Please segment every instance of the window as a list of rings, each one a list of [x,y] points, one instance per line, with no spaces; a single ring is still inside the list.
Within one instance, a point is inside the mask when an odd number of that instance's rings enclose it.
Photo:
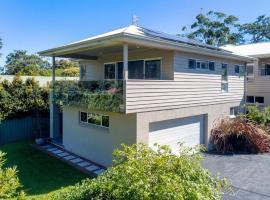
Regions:
[[[226,64],[222,64],[221,75],[221,91],[224,92],[228,92],[228,65]]]
[[[255,78],[254,77],[254,66],[252,62],[251,64],[247,64],[247,76],[248,80],[251,79]]]
[[[215,62],[211,61],[209,63],[209,69],[210,71],[214,71],[215,69]]]
[[[264,97],[258,96],[247,96],[246,101],[248,103],[252,103],[253,104],[257,103],[260,104],[264,104]]]
[[[145,79],[160,79],[161,73],[161,60],[146,60],[145,63]]]
[[[107,79],[115,79],[115,74],[116,76],[115,70],[116,72],[115,65],[116,64],[112,63],[110,64],[106,64],[104,65],[105,71],[105,73],[104,78]]]
[[[235,65],[235,73],[238,74],[240,73],[240,66],[239,65]]]
[[[100,114],[92,113],[80,112],[80,123],[86,124],[90,124],[103,127],[109,127],[109,116],[102,115]]]
[[[118,62],[117,65],[117,79],[121,80],[122,78],[123,80],[123,62]]]
[[[140,60],[136,61],[129,61],[128,64],[128,78],[131,79],[144,79],[144,62],[143,60]]]
[[[235,117],[239,112],[240,108],[237,106],[235,107],[231,107],[230,110],[230,117]]]
[[[245,71],[244,66],[236,65],[234,66],[235,74],[239,74],[240,76],[244,76]]]
[[[264,97],[257,97],[256,95],[255,99],[255,103],[263,104],[264,102]]]
[[[211,61],[205,61],[201,60],[189,59],[188,62],[188,67],[191,69],[196,69],[207,70],[214,71],[215,69],[215,62]]]
[[[259,68],[259,75],[264,76],[270,76],[270,64],[266,63],[263,63]]]
[[[85,81],[86,79],[86,65],[85,64],[81,64],[80,67],[80,79],[81,81]]]
[[[189,59],[189,68],[191,69],[195,69],[196,67],[196,60],[194,59]]]
[[[227,81],[228,79],[228,65],[226,64],[222,64],[222,68],[221,73],[222,79],[223,81]]]

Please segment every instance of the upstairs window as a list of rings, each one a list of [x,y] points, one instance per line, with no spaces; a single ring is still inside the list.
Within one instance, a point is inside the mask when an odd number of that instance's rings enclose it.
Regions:
[[[270,76],[270,64],[266,63],[263,63],[259,68],[259,75],[262,76]]]
[[[85,64],[81,64],[80,67],[80,81],[85,81],[86,79],[86,65]]]
[[[238,74],[240,76],[244,76],[245,70],[244,66],[238,65],[236,65],[234,66],[235,74]]]
[[[210,71],[214,71],[215,69],[215,62],[211,61],[209,63],[209,69]]]
[[[196,67],[196,60],[194,59],[189,59],[189,68],[191,69],[195,69]]]
[[[249,80],[254,78],[254,64],[252,63],[248,64],[247,65],[247,79]]]
[[[188,61],[188,67],[191,69],[206,70],[214,71],[215,69],[215,62],[211,61],[202,60],[190,59]]]
[[[105,72],[104,78],[107,79],[115,79],[116,77],[116,70],[115,63],[110,63],[108,64],[104,64]]]
[[[143,60],[140,60],[136,61],[129,61],[128,64],[128,78],[131,79],[144,79],[144,62]]]
[[[226,64],[222,64],[221,69],[221,91],[224,92],[228,92],[228,65]]]
[[[122,78],[123,80],[123,62],[118,62],[117,65],[117,79],[121,80]]]
[[[161,79],[161,60],[146,60],[145,63],[145,79],[153,79],[151,80],[156,79]]]

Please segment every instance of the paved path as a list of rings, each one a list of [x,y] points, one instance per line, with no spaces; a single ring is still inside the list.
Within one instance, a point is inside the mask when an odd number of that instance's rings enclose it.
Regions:
[[[45,144],[47,145],[43,145],[39,146],[39,148],[51,155],[58,158],[75,167],[82,171],[91,175],[97,176],[101,174],[105,171],[105,168],[102,167],[90,161],[80,157],[67,151],[66,150],[56,146],[49,144]]]
[[[209,154],[205,154],[205,161],[203,162],[203,166],[209,169],[212,173],[216,174],[219,172],[222,177],[226,177],[230,180],[233,187],[234,192],[231,194],[225,194],[223,198],[225,200],[270,200],[270,154],[261,154],[253,155],[249,154],[245,155],[223,155]]]

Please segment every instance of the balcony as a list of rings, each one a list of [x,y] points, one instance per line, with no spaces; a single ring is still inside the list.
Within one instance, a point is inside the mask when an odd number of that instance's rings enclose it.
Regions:
[[[99,81],[55,81],[54,87],[52,87],[52,101],[57,104],[61,106],[71,106],[82,107],[90,109],[105,111],[110,112],[124,112],[123,89],[123,80],[101,80]]]

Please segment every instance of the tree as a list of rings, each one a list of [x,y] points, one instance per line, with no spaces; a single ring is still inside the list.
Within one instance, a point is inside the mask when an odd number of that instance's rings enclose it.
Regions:
[[[36,75],[38,74],[40,69],[45,69],[50,67],[50,65],[48,61],[43,59],[39,56],[34,54],[27,54],[27,51],[21,50],[15,50],[14,52],[9,54],[6,59],[6,66],[5,64],[6,70],[6,74],[15,74],[20,72],[23,74],[26,72],[27,75]]]
[[[251,23],[247,23],[240,25],[239,26],[239,30],[242,34],[251,36],[250,42],[254,43],[255,42],[270,41],[270,16],[267,17],[266,15],[262,15],[258,17],[257,17],[255,21]]]
[[[237,26],[236,22],[238,21],[238,18],[232,15],[227,15],[221,12],[209,11],[208,13],[204,14],[201,13],[196,16],[196,21],[189,27],[184,26],[181,30],[187,33],[181,34],[191,39],[197,39],[205,43],[210,45],[219,46],[227,44],[235,44],[243,42],[244,40],[241,34],[232,30],[237,30]],[[189,30],[190,28],[190,32],[186,32]]]
[[[73,60],[63,59],[59,59],[61,60],[56,60],[56,68],[60,68],[64,69],[69,68],[73,68],[77,67],[78,69],[79,65],[78,62],[72,61]]]

